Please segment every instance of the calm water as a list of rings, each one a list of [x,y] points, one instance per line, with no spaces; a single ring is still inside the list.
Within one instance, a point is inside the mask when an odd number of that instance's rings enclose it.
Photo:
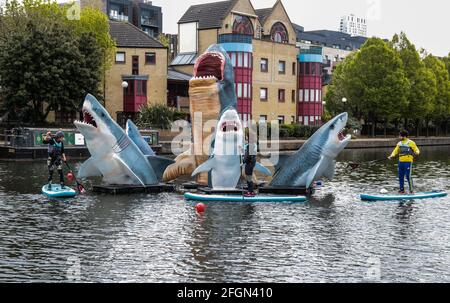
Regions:
[[[40,188],[46,178],[45,163],[0,163],[0,282],[25,281],[62,281],[73,280],[107,282],[356,282],[450,282],[450,198],[403,203],[391,202],[367,203],[359,201],[358,194],[362,192],[379,192],[381,188],[396,190],[395,164],[391,162],[369,166],[365,165],[353,173],[346,168],[347,162],[378,159],[388,151],[347,151],[342,154],[337,165],[337,175],[335,181],[325,183],[323,188],[316,192],[308,204],[207,204],[207,211],[202,215],[196,215],[193,203],[184,201],[180,194],[113,196],[89,194],[65,201],[52,201],[40,195]],[[417,190],[442,189],[449,190],[450,148],[426,149],[414,169]]]

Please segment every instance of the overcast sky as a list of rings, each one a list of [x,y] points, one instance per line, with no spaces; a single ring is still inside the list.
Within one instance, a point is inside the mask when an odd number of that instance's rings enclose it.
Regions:
[[[418,48],[422,47],[439,56],[447,56],[450,52],[450,6],[450,2],[446,0],[317,0],[282,0],[292,21],[305,27],[305,30],[312,30],[323,29],[338,30],[341,15],[352,13],[368,19],[368,36],[376,36],[390,39],[396,32],[405,31],[408,37],[415,43]],[[177,33],[177,22],[190,5],[213,2],[217,0],[153,0],[154,4],[162,7],[164,16],[164,33]],[[252,2],[256,9],[274,6],[275,0],[253,0]]]

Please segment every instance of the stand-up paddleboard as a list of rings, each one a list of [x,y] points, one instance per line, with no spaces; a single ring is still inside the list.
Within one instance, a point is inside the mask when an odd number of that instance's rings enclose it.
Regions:
[[[389,195],[389,194],[378,195],[362,194],[361,196],[361,200],[366,201],[399,201],[408,200],[423,199],[438,198],[447,196],[447,193],[443,191],[435,191],[431,192],[423,192],[412,194],[393,194]]]
[[[307,198],[304,196],[260,196],[258,195],[254,197],[247,197],[240,195],[218,195],[210,194],[212,195],[189,193],[184,194],[185,199],[189,200],[198,201],[223,202],[306,202]]]
[[[73,197],[76,195],[76,191],[70,187],[66,186],[63,188],[61,188],[61,185],[57,184],[52,184],[51,189],[50,191],[48,188],[48,184],[47,184],[42,187],[42,193],[48,197],[57,198],[62,198]]]

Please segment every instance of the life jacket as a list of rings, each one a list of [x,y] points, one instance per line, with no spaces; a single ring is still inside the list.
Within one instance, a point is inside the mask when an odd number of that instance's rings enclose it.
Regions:
[[[413,155],[413,152],[410,146],[411,141],[409,140],[408,139],[406,143],[400,142],[399,143],[400,152],[399,153],[400,156]]]
[[[53,156],[60,156],[62,153],[62,146],[63,142],[58,142],[54,139],[52,139],[53,141],[48,147],[48,151],[49,155]]]

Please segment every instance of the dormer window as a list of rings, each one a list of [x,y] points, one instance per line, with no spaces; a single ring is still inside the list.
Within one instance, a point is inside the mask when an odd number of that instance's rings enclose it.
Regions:
[[[275,42],[282,43],[287,43],[289,42],[289,38],[288,33],[286,27],[280,22],[278,22],[274,24],[271,29],[271,40]]]

